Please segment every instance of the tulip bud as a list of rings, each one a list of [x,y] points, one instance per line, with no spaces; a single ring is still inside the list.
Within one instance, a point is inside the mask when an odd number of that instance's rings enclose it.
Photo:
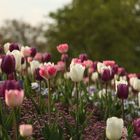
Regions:
[[[91,76],[91,80],[95,82],[98,80],[99,76],[97,72],[93,72]]]
[[[26,46],[25,47],[21,47],[21,51],[24,57],[27,57],[31,55],[31,51],[30,47]]]
[[[22,90],[6,90],[5,93],[5,100],[6,104],[10,107],[14,107],[19,106],[22,104],[24,96],[24,91]]]
[[[40,63],[38,61],[34,60],[30,62],[31,73],[34,74],[35,71],[38,67],[39,69]]]
[[[42,62],[43,57],[42,54],[43,53],[36,53],[35,58],[34,56],[34,60],[36,60],[40,62]]]
[[[67,53],[67,52],[69,48],[68,44],[61,44],[57,46],[57,48],[58,52],[64,54],[62,53]]]
[[[12,52],[14,50],[19,50],[19,47],[17,43],[11,43],[9,47],[9,51]]]
[[[88,58],[87,54],[84,53],[79,55],[79,60],[80,58],[82,63],[83,62],[87,60]]]
[[[140,136],[140,118],[139,118],[135,120],[134,120],[133,124],[134,128],[134,131],[139,138]]]
[[[57,66],[57,71],[64,71],[65,69],[65,63],[62,61],[58,61],[60,62],[57,62],[56,68]]]
[[[38,69],[35,69],[35,79],[39,81],[43,80],[43,76],[42,78],[40,74],[39,75],[40,68],[36,68]]]
[[[125,81],[118,81],[120,82],[116,81],[116,89],[118,98],[123,99],[127,99],[128,97],[129,92],[128,83]]]
[[[45,62],[49,62],[51,59],[51,54],[47,53],[44,53],[43,56],[42,61]]]
[[[20,125],[19,130],[20,134],[22,137],[26,137],[31,136],[33,132],[33,128],[32,125],[26,124],[22,124],[24,125]]]
[[[35,56],[37,52],[36,48],[32,47],[31,50],[31,57],[34,57]]]
[[[66,62],[68,59],[68,54],[62,54],[61,57],[61,61],[62,61]]]
[[[72,81],[75,82],[79,82],[83,80],[84,73],[85,69],[86,68],[81,65],[83,64],[77,64],[79,63],[75,64],[71,64],[70,67],[70,73],[69,73]]]
[[[2,71],[6,73],[7,75],[15,71],[15,61],[14,57],[10,55],[7,55],[3,57],[1,67]]]
[[[8,42],[9,43],[5,43],[4,46],[4,52],[7,53],[9,49],[10,43]]]
[[[124,68],[120,67],[118,69],[118,75],[121,76],[125,76],[126,74],[126,72]]]
[[[119,140],[121,138],[124,125],[124,124],[123,120],[116,117],[110,117],[112,118],[108,118],[106,124],[107,125],[106,128],[106,137],[110,140]]]

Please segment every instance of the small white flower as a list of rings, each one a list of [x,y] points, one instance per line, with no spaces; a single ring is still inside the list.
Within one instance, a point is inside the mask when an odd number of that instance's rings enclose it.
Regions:
[[[99,76],[98,73],[99,72],[93,72],[91,76],[92,81],[96,82],[97,81]]]

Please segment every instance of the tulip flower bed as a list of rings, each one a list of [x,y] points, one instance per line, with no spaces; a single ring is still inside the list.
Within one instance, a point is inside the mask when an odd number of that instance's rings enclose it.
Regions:
[[[102,62],[90,60],[86,54],[81,54],[76,58],[71,59],[68,55],[69,48],[68,44],[60,44],[56,48],[61,55],[61,59],[55,65],[51,60],[51,55],[48,53],[38,53],[35,48],[24,46],[14,43],[7,43],[2,47],[3,51],[0,56],[0,63],[1,67],[0,70],[1,74],[0,91],[0,140],[76,140],[140,140],[140,117],[139,119],[140,112],[139,105],[140,107],[140,74],[128,73],[124,68],[119,66],[114,60],[106,60]]]

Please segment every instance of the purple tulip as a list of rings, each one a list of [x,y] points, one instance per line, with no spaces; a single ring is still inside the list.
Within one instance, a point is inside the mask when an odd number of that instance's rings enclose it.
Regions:
[[[128,85],[123,83],[122,84],[118,84],[117,87],[117,94],[118,98],[123,99],[127,99],[128,97],[129,92]]]
[[[1,67],[2,71],[6,73],[7,75],[13,73],[15,70],[15,58],[11,55],[7,55],[5,56],[4,56],[2,60]]]
[[[47,53],[44,53],[42,59],[43,62],[49,62],[51,59],[51,54]]]
[[[135,120],[134,120],[133,124],[134,128],[134,131],[139,138],[140,136],[140,118],[139,118]]]
[[[39,81],[42,81],[44,79],[40,76],[39,72],[40,68],[37,68],[35,71],[35,79]]]
[[[123,76],[127,75],[126,74],[126,72],[124,68],[122,67],[118,67],[118,75]]]
[[[17,43],[11,43],[9,47],[10,52],[12,52],[14,50],[19,50],[19,47]]]
[[[79,59],[81,59],[81,63],[82,62],[88,59],[88,58],[87,54],[84,53],[79,55]]]
[[[105,82],[110,81],[112,77],[112,73],[110,69],[104,69],[102,73],[101,74],[101,79]]]
[[[34,57],[35,56],[37,52],[36,48],[32,47],[31,50],[31,56]]]
[[[19,82],[15,80],[7,80],[2,84],[0,86],[0,96],[3,97],[5,96],[5,90],[9,90],[14,89],[21,90],[22,88],[21,84]]]

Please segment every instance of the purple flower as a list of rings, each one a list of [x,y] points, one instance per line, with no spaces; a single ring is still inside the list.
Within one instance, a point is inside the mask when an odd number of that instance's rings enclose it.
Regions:
[[[110,79],[111,81],[112,75],[111,70],[107,68],[108,69],[104,69],[101,74],[101,79],[105,82],[109,81]]]
[[[12,52],[14,50],[19,50],[19,47],[17,43],[11,43],[9,47],[9,51]]]
[[[49,53],[44,53],[42,59],[43,62],[49,62],[51,59],[51,54]]]
[[[37,52],[36,48],[32,47],[31,50],[31,56],[34,57],[35,56]]]
[[[84,53],[79,55],[79,59],[81,59],[81,63],[82,62],[88,59],[88,58],[87,54]]]
[[[135,120],[134,120],[133,124],[134,128],[134,131],[139,138],[140,136],[140,118],[139,118]]]
[[[1,67],[2,71],[6,73],[7,75],[14,72],[15,70],[15,58],[11,55],[7,55],[3,57]]]
[[[118,98],[123,99],[127,99],[128,98],[129,88],[128,90],[128,85],[123,83],[121,83],[117,85],[117,94]]]
[[[40,75],[39,73],[40,69],[41,68],[37,68],[35,71],[35,79],[39,81],[43,80],[43,79]]]

